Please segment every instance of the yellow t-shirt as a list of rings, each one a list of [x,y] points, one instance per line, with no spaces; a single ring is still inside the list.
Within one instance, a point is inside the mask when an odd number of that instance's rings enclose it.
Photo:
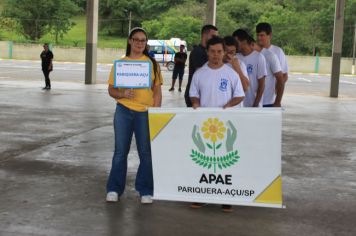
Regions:
[[[153,98],[153,93],[152,88],[138,88],[133,90],[135,95],[134,98],[130,99],[126,98],[121,98],[117,99],[117,102],[132,110],[141,112],[145,111],[149,108],[147,107],[152,107],[154,103]],[[150,59],[145,55],[144,55],[140,58],[136,59],[132,59],[128,57],[121,58],[121,60],[142,61],[149,61],[151,65],[151,69],[152,73],[151,77],[152,87],[155,85],[161,85],[163,82],[163,80],[159,65],[157,63],[157,73],[155,74],[154,72],[153,65]],[[114,85],[114,66],[112,66],[108,82],[109,85]],[[125,89],[125,88],[116,88],[120,91],[126,90]]]

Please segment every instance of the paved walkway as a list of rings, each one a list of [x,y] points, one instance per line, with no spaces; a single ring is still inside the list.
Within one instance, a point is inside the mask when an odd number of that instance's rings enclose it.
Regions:
[[[181,235],[307,235],[356,235],[355,219],[356,215],[356,98],[349,98],[332,99],[328,97],[286,94],[284,101],[285,110],[283,118],[283,186],[285,209],[276,209],[249,207],[234,207],[234,212],[230,214],[222,213],[217,205],[210,205],[199,210],[189,209],[186,203],[158,201],[149,206],[141,206],[134,190],[134,181],[137,164],[137,153],[134,142],[130,153],[128,185],[121,202],[116,204],[105,204],[105,184],[111,161],[113,149],[113,136],[112,121],[115,103],[107,94],[106,85],[95,85],[87,86],[77,83],[61,82],[53,83],[53,91],[41,91],[38,82],[24,81],[0,81],[0,236],[45,235]],[[168,87],[164,87],[164,107],[173,107],[184,106],[183,94],[167,92]]]

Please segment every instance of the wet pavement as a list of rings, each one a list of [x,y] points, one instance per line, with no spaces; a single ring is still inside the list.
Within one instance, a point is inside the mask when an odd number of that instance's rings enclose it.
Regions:
[[[287,92],[284,98],[282,176],[285,209],[277,209],[235,206],[232,214],[222,213],[218,205],[210,205],[198,210],[189,209],[188,203],[160,201],[155,201],[153,205],[141,205],[134,189],[134,182],[138,159],[134,141],[129,156],[129,171],[126,190],[119,203],[109,204],[105,203],[105,186],[113,152],[113,135],[112,120],[116,103],[107,95],[106,84],[87,85],[71,82],[53,82],[53,89],[49,91],[41,91],[39,81],[11,80],[0,80],[0,236],[55,235],[221,235],[331,235],[356,235],[355,219],[356,215],[356,97],[347,96],[336,99],[327,97]],[[169,94],[167,85],[163,90],[163,107],[184,107],[183,95],[177,92]]]

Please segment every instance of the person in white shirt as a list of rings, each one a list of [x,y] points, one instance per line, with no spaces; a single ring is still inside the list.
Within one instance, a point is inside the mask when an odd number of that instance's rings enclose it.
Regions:
[[[192,103],[192,107],[195,109],[199,107],[221,107],[223,108],[234,107],[240,104],[243,100],[245,95],[241,83],[239,76],[232,68],[224,63],[223,59],[225,55],[225,49],[224,40],[217,36],[216,36],[207,41],[207,50],[208,62],[206,63],[194,73],[189,91],[189,95]],[[232,205],[222,205],[222,210],[225,212],[232,212]],[[190,206],[193,208],[199,208],[206,204],[200,203],[194,203]]]
[[[238,41],[238,46],[239,52],[237,55],[238,59],[239,59],[245,63],[247,67],[248,76],[250,85],[248,90],[245,94],[245,98],[243,103],[244,107],[262,107],[262,98],[264,90],[265,84],[265,78],[267,74],[265,58],[262,54],[254,50],[251,45],[254,40],[246,31],[242,29],[238,29],[233,33],[233,37]]]
[[[187,107],[192,107],[191,101],[189,97],[189,94],[190,86],[194,72],[199,68],[203,66],[207,61],[207,57],[206,48],[207,41],[213,37],[218,35],[218,28],[212,25],[208,24],[209,25],[204,25],[201,30],[201,41],[199,45],[195,47],[194,47],[189,56],[189,71],[188,80],[184,96]]]
[[[246,93],[249,87],[249,81],[248,77],[247,68],[244,62],[243,62],[236,57],[238,46],[238,44],[235,38],[231,36],[227,36],[225,37],[224,38],[225,48],[226,54],[225,52],[224,62],[228,65],[232,67],[238,74],[240,78],[242,85],[243,89]]]
[[[279,80],[277,77],[276,86],[276,98],[274,103],[273,106],[278,107],[280,107],[284,91],[286,81],[288,80],[288,63],[285,55],[283,50],[279,47],[271,44],[272,36],[272,28],[270,24],[269,23],[261,22],[263,23],[259,23],[256,27],[257,39],[257,43],[262,47],[268,49],[274,53],[275,53],[280,63],[283,75],[283,80]]]
[[[241,103],[245,96],[239,76],[232,68],[223,63],[223,59],[225,54],[224,41],[221,37],[214,37],[208,41],[207,48],[208,62],[205,64],[194,73],[189,93],[193,108],[202,107],[220,107],[224,108],[233,107]]]
[[[280,106],[275,104],[281,104],[276,99],[276,80],[278,84],[283,82],[283,75],[280,63],[277,57],[273,52],[268,49],[260,47],[257,43],[254,42],[253,45],[255,50],[259,52],[264,56],[266,61],[267,75],[265,81],[265,87],[263,95],[263,107],[271,107]]]

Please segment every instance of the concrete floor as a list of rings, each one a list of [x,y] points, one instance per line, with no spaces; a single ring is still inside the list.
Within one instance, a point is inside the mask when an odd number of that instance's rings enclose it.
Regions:
[[[295,94],[287,91],[284,101],[285,110],[283,120],[283,190],[285,209],[276,209],[249,207],[234,207],[234,212],[230,214],[222,213],[218,205],[210,205],[198,210],[191,210],[186,203],[155,201],[153,205],[145,206],[140,204],[133,186],[137,165],[137,154],[134,142],[130,154],[128,183],[125,195],[118,204],[108,204],[104,201],[106,177],[110,168],[113,149],[113,136],[112,121],[115,103],[107,94],[106,85],[98,85],[86,86],[78,83],[54,82],[52,91],[41,91],[39,82],[29,81],[0,81],[0,236],[49,235],[229,235],[314,235],[356,235],[356,96],[333,99],[327,97]],[[183,94],[167,92],[168,87],[164,87],[164,107],[184,106]]]

